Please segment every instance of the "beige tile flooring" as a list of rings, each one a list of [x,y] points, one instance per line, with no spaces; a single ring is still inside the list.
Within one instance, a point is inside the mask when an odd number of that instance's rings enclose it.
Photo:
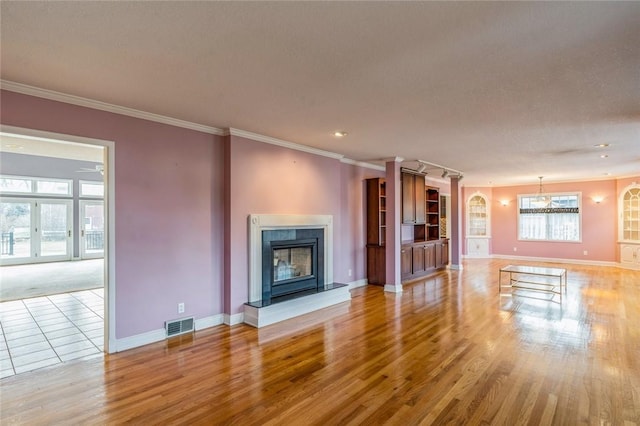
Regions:
[[[18,374],[78,358],[102,356],[104,341],[104,295],[103,288],[4,302],[0,303],[0,378]]]

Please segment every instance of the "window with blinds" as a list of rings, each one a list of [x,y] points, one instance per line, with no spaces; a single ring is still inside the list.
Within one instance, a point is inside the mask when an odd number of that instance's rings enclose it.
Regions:
[[[581,242],[581,218],[580,207],[581,197],[580,193],[564,193],[566,194],[522,195],[518,195],[518,240],[550,241],[562,241]]]

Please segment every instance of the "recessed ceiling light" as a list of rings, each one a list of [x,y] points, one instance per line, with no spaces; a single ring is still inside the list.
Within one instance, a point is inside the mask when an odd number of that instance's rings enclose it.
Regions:
[[[604,143],[600,144],[595,144],[594,147],[597,147],[602,148],[610,146],[611,145],[607,143]]]
[[[609,156],[605,154],[603,154],[599,156],[601,157],[599,158],[606,158]]]
[[[347,135],[347,132],[341,131],[336,131],[332,134],[336,137],[343,137]]]

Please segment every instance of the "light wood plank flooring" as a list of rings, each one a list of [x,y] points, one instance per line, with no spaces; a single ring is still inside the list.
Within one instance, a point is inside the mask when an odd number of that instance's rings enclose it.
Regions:
[[[640,425],[640,273],[609,267],[545,264],[568,269],[568,293],[562,304],[498,294],[498,270],[507,260],[465,260],[463,271],[448,271],[407,286],[401,295],[384,293],[380,287],[371,286],[353,290],[350,305],[345,304],[258,330],[247,326],[217,326],[191,335],[96,359],[78,361],[1,379],[1,424],[222,424],[255,425],[437,424],[556,425],[594,424],[603,425]]]

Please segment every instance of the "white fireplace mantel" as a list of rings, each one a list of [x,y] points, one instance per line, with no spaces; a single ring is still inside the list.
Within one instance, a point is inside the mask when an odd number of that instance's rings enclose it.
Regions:
[[[333,215],[291,215],[253,214],[249,216],[249,224],[250,228],[249,237],[249,302],[253,302],[260,301],[262,297],[262,231],[267,230],[271,230],[309,228],[320,228],[324,229],[324,269],[325,284],[333,282]]]
[[[334,289],[333,285],[333,215],[285,215],[251,214],[249,218],[249,303],[245,304],[244,315],[245,323],[258,327],[264,326],[288,319],[330,306],[349,301],[351,297],[348,285],[338,284]],[[328,291],[323,291],[259,308],[250,302],[260,302],[262,297],[262,231],[269,230],[298,229],[303,228],[320,228],[324,230],[324,266],[325,288],[332,288]]]

